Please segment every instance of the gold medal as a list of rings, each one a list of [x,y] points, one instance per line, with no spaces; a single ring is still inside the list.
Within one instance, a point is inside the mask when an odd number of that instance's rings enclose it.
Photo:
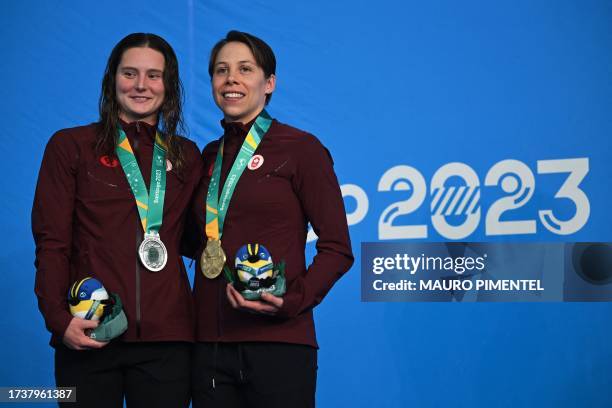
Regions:
[[[206,247],[201,256],[200,262],[200,266],[203,274],[206,278],[211,279],[218,277],[221,273],[225,264],[226,256],[221,246],[221,240],[208,240]]]

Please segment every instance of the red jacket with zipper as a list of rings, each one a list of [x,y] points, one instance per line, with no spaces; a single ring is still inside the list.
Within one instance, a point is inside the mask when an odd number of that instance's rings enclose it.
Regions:
[[[353,265],[353,257],[342,195],[334,170],[331,155],[315,136],[274,120],[254,154],[260,156],[259,166],[247,167],[238,181],[227,211],[221,241],[229,265],[234,265],[236,250],[248,243],[259,243],[268,249],[275,263],[286,261],[287,293],[283,296],[284,304],[275,317],[234,310],[227,299],[225,288],[227,282],[223,274],[212,280],[204,278],[198,265],[194,283],[197,322],[196,327],[196,340],[206,342],[278,342],[318,346],[313,319],[313,308],[320,303],[335,283]],[[224,147],[220,186],[223,186],[233,163],[252,123],[221,123],[224,128]],[[204,224],[204,201],[220,142],[216,141],[206,146],[203,152],[204,176],[195,202],[202,229]],[[306,262],[305,249],[309,222],[318,236],[316,245],[317,253],[309,266]]]
[[[69,287],[77,280],[90,276],[99,279],[107,290],[118,294],[122,300],[128,320],[128,329],[121,339],[128,341],[193,341],[193,304],[190,287],[179,249],[185,218],[185,213],[202,173],[201,160],[197,146],[191,141],[181,138],[186,167],[179,173],[173,168],[166,172],[167,181],[162,224],[160,236],[168,251],[168,262],[163,270],[156,273],[148,271],[140,263],[137,250],[144,236],[134,198],[119,162],[96,154],[94,150],[97,124],[60,130],[50,140],[45,151],[39,175],[32,213],[32,228],[36,246],[36,274],[35,293],[48,330],[53,334],[51,345],[59,344],[72,317],[66,300]],[[121,123],[133,149],[147,187],[150,183],[151,164],[156,128],[141,122]]]

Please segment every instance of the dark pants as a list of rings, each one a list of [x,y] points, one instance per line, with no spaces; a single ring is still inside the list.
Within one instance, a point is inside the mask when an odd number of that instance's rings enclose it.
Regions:
[[[55,374],[57,386],[76,386],[77,403],[67,403],[59,405],[72,408],[81,407],[102,407],[106,408],[123,407],[124,396],[128,407],[188,407],[190,397],[190,379],[192,348],[192,343],[175,342],[126,343],[115,341],[100,349],[80,351],[71,350],[62,345],[56,348],[55,357]]]
[[[289,407],[296,408],[315,407],[315,398],[317,367],[317,350],[310,346],[280,343],[268,343],[247,342],[243,343],[195,343],[194,356],[192,395],[194,408],[232,408],[236,407],[263,408]]]

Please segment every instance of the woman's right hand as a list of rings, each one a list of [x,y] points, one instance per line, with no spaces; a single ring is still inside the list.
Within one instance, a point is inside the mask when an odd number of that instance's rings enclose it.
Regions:
[[[67,328],[63,338],[63,343],[69,348],[75,350],[84,350],[101,348],[108,344],[108,342],[102,342],[91,339],[85,332],[88,330],[95,329],[98,325],[98,321],[87,320],[77,317],[73,317]]]

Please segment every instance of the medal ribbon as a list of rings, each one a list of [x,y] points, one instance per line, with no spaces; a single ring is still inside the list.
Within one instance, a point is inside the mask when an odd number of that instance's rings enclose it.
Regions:
[[[156,132],[151,171],[151,191],[149,194],[136,159],[126,134],[123,129],[119,128],[116,152],[132,192],[134,196],[144,232],[148,234],[153,232],[158,233],[162,224],[164,200],[166,188],[166,152],[167,148],[159,132]]]
[[[231,168],[219,197],[219,185],[221,173],[224,143],[222,140],[217,154],[206,198],[206,234],[209,240],[218,240],[222,237],[224,221],[230,201],[238,181],[252,156],[271,125],[272,119],[264,109],[258,116],[249,131]]]

